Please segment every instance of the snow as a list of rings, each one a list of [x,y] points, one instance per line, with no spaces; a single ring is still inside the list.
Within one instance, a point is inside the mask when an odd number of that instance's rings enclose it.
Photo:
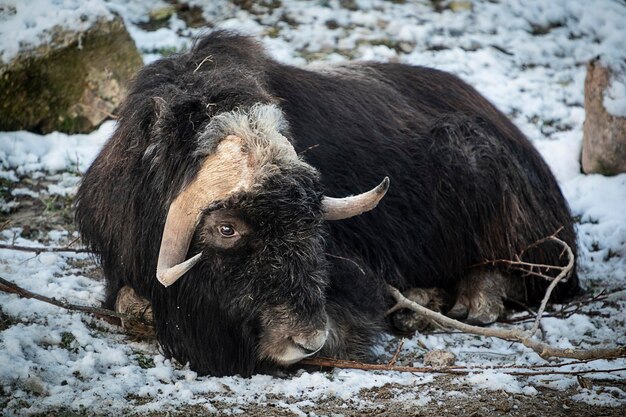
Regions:
[[[514,394],[533,395],[537,395],[537,390],[531,386],[525,386],[514,376],[491,370],[487,370],[478,374],[471,374],[462,381],[465,382],[469,382],[476,388],[484,388],[488,390],[495,391],[503,390],[506,392]]]
[[[46,135],[39,135],[25,131],[15,132],[0,132],[0,166],[5,171],[11,171],[18,176],[38,171],[55,172],[67,170],[71,168],[84,172],[89,166],[106,140],[110,137],[114,129],[115,123],[108,120],[102,124],[99,129],[89,134],[68,135],[57,131]]]
[[[617,116],[626,117],[626,64],[613,73],[608,88],[604,91],[603,104],[608,113]]]
[[[52,41],[53,29],[76,29],[85,30],[92,26],[97,20],[111,20],[114,16],[101,0],[3,0],[0,4],[0,38],[2,42],[0,50],[0,62],[9,63],[20,53]]]
[[[271,11],[256,4],[251,11],[242,10],[228,1],[191,0],[189,4],[202,6],[204,19],[214,27],[238,30],[258,37],[277,60],[295,65],[365,59],[425,65],[455,73],[477,88],[504,112],[525,132],[551,167],[578,221],[579,273],[589,292],[623,289],[626,278],[626,174],[609,177],[580,174],[585,63],[599,55],[603,64],[619,69],[626,60],[626,4],[610,0],[539,0],[473,1],[471,10],[435,12],[429,2],[358,1],[358,12],[339,7],[339,0],[314,2],[285,0]],[[34,414],[51,409],[91,407],[103,413],[122,414],[131,407],[134,412],[163,411],[194,404],[207,410],[238,414],[247,403],[272,404],[300,416],[309,404],[336,397],[358,408],[369,404],[358,396],[361,390],[391,384],[418,392],[405,401],[418,408],[434,400],[435,375],[337,370],[325,373],[300,371],[285,378],[257,375],[247,380],[239,377],[198,377],[196,373],[163,357],[155,345],[130,341],[120,330],[102,321],[36,301],[0,293],[1,310],[17,322],[0,333],[0,383],[9,399],[4,414]],[[5,63],[15,57],[21,45],[32,46],[44,40],[53,26],[79,28],[100,17],[121,15],[147,64],[166,53],[188,49],[192,38],[208,30],[187,27],[181,16],[173,16],[166,26],[150,33],[139,26],[153,9],[169,5],[166,1],[114,0],[0,0],[0,54]],[[445,349],[457,355],[457,364],[476,367],[470,375],[454,377],[459,384],[469,384],[476,390],[499,390],[527,396],[539,395],[538,388],[578,391],[571,399],[594,405],[626,406],[625,391],[608,387],[579,388],[574,375],[513,376],[495,367],[506,364],[528,367],[546,363],[525,347],[501,340],[450,333],[419,334],[405,342],[399,356],[418,367],[426,350]],[[115,122],[107,122],[89,135],[37,134],[26,132],[0,132],[0,183],[16,183],[11,192],[14,201],[5,202],[0,192],[0,211],[14,210],[22,198],[43,198],[47,196],[72,196],[80,178],[115,127]],[[88,277],[77,263],[90,261],[88,255],[72,253],[31,253],[0,249],[0,276],[33,291],[75,303],[98,306],[104,294],[103,281]],[[626,298],[614,296],[611,302],[590,304],[566,318],[547,318],[542,321],[547,341],[556,346],[591,348],[600,343],[626,345]],[[0,231],[0,242],[28,246],[62,246],[76,238],[72,233],[53,231],[35,241],[20,237],[21,229],[11,228]],[[626,372],[602,372],[626,366],[625,359],[564,366],[557,369],[574,372],[596,370],[586,378],[626,379]],[[604,105],[612,114],[625,115],[626,83],[618,74],[605,93]],[[19,182],[26,177],[46,180],[45,189],[31,189]],[[395,348],[398,340],[389,338],[376,352],[384,352],[386,343]],[[450,396],[465,395],[451,390]]]

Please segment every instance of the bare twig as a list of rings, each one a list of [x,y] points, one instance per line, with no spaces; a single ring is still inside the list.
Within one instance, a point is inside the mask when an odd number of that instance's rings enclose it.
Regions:
[[[432,323],[446,328],[450,328],[477,335],[489,337],[494,337],[515,342],[518,342],[531,349],[545,359],[552,358],[569,358],[582,360],[591,359],[606,359],[626,356],[626,346],[611,348],[583,350],[584,349],[562,348],[554,348],[543,342],[532,339],[532,332],[519,329],[503,329],[480,327],[471,325],[457,321],[420,305],[404,297],[400,291],[392,286],[388,286],[389,292],[397,302],[396,306],[410,309],[420,314],[431,321]]]
[[[133,317],[102,308],[79,305],[74,304],[47,297],[39,294],[34,293],[0,277],[0,291],[15,294],[23,298],[31,298],[69,310],[84,312],[105,320],[113,324],[121,325],[121,319],[136,320],[136,317]]]
[[[388,365],[395,365],[398,355],[402,348],[404,344],[404,339],[402,339],[399,343],[392,357],[388,363]]]
[[[428,309],[404,297],[400,291],[392,286],[388,285],[388,290],[396,301],[395,305],[387,313],[403,308],[407,308],[420,314],[433,323],[439,326],[477,335],[497,338],[521,343],[534,351],[545,359],[559,357],[557,358],[587,359],[614,358],[626,356],[626,346],[611,348],[588,349],[560,348],[555,348],[543,342],[535,340],[533,337],[541,325],[541,318],[551,294],[556,285],[571,274],[574,263],[574,255],[568,244],[556,236],[560,229],[552,235],[539,240],[528,247],[525,251],[547,241],[554,241],[563,247],[562,255],[566,254],[569,262],[564,266],[550,266],[550,269],[561,271],[555,278],[539,273],[534,274],[552,281],[548,287],[535,318],[533,326],[530,330],[512,329],[499,329],[473,326],[458,321]],[[488,261],[484,263],[505,263],[511,265],[529,265],[532,271],[537,265],[519,261],[519,255],[517,261],[504,260]]]
[[[567,318],[574,314],[581,312],[582,307],[598,302],[610,301],[616,299],[626,299],[626,290],[618,290],[611,292],[603,290],[598,293],[586,298],[573,301],[569,303],[562,305],[559,310],[549,314],[543,314],[543,318],[548,317]],[[502,321],[509,324],[518,323],[524,323],[534,321],[537,315],[534,312],[529,310],[527,306],[519,302],[520,307],[528,310],[528,314],[505,320]],[[592,316],[600,316],[604,317],[605,315],[599,312],[586,312],[585,314]],[[507,300],[507,301],[515,303],[515,300]]]
[[[563,228],[562,226],[551,235],[538,240],[533,243],[526,248],[519,254],[514,256],[514,260],[507,259],[487,260],[475,265],[470,266],[473,267],[484,265],[507,264],[514,270],[522,272],[526,275],[536,276],[551,281],[557,279],[545,273],[549,271],[559,271],[559,276],[564,271],[568,272],[559,279],[567,279],[571,272],[572,268],[569,263],[573,263],[574,257],[569,246],[557,236]],[[552,241],[560,244],[563,248],[561,255],[568,254],[568,264],[564,266],[558,265],[541,264],[522,261],[523,255],[530,249],[538,246],[548,241]]]
[[[11,244],[0,244],[0,249],[6,249],[18,251],[32,252],[37,254],[49,252],[61,252],[84,253],[90,253],[91,251],[85,248],[73,248],[67,247],[75,242],[73,241],[66,247],[36,247],[22,246]]]
[[[553,290],[560,281],[566,278],[571,274],[574,264],[575,257],[569,245],[554,235],[547,238],[546,240],[552,240],[562,245],[568,257],[568,262],[566,266],[561,269],[558,275],[550,284],[546,290],[544,297],[537,312],[535,322],[530,332],[531,337],[539,329],[541,318],[551,295]]]
[[[298,364],[302,365],[332,368],[387,371],[418,373],[432,373],[447,374],[466,375],[473,372],[494,369],[498,369],[500,372],[512,375],[525,376],[547,375],[551,374],[568,375],[575,375],[593,373],[606,373],[624,371],[626,368],[598,369],[579,370],[569,371],[549,369],[547,370],[517,370],[518,367],[470,367],[460,366],[438,367],[423,367],[401,366],[390,364],[373,364],[354,361],[340,360],[328,358],[319,357],[315,358],[308,358],[301,361]],[[520,367],[530,369],[533,367]],[[550,368],[550,366],[545,367]]]
[[[193,73],[195,74],[206,61],[212,62],[212,55],[208,55],[200,62],[194,70]]]
[[[469,370],[458,369],[454,367],[433,368],[431,367],[422,367],[400,366],[392,364],[376,364],[364,363],[356,361],[341,360],[329,358],[318,357],[316,358],[308,358],[301,361],[297,364],[325,367],[348,369],[373,370],[407,372],[419,372],[426,373],[431,372],[438,373],[461,374],[459,375],[469,374]]]

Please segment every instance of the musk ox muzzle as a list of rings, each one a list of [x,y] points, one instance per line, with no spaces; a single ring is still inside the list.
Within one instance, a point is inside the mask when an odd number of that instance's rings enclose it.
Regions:
[[[284,306],[280,306],[267,310],[262,316],[262,320],[264,329],[259,344],[259,359],[272,361],[282,366],[287,366],[297,362],[318,352],[323,348],[329,334],[330,326],[326,313],[318,314],[315,320],[307,324],[302,323],[292,309]]]

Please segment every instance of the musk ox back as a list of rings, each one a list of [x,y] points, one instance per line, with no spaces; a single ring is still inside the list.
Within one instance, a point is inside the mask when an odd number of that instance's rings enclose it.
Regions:
[[[358,63],[314,69],[288,66],[272,61],[251,38],[217,31],[199,40],[191,51],[152,63],[139,72],[122,108],[117,129],[86,174],[77,195],[77,219],[82,236],[99,256],[107,281],[106,307],[114,306],[120,288],[127,286],[152,304],[158,340],[166,354],[202,373],[218,375],[266,372],[315,354],[365,360],[376,337],[390,326],[383,314],[391,303],[384,286],[391,283],[416,300],[470,322],[486,324],[496,320],[508,298],[531,305],[538,302],[547,284],[500,266],[485,264],[486,259],[511,259],[539,239],[561,230],[559,236],[575,250],[575,236],[568,208],[549,169],[523,134],[475,90],[450,74],[431,69],[398,64]],[[526,261],[561,265],[560,248],[546,244],[525,252]],[[578,291],[578,279],[574,276],[557,288],[556,298],[564,298]],[[416,330],[403,312],[392,323],[402,330]]]

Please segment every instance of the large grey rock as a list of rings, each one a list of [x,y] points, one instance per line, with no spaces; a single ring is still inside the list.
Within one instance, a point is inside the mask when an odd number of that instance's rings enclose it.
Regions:
[[[626,118],[611,114],[604,107],[603,98],[611,80],[611,72],[598,61],[594,60],[588,64],[585,82],[585,120],[583,128],[582,167],[585,173],[599,173],[605,175],[611,175],[626,172]]]
[[[57,26],[53,28],[50,42],[22,51],[8,63],[0,63],[0,89],[2,96],[0,103],[0,130],[30,130],[45,133],[56,130],[71,133],[88,132],[94,129],[117,108],[126,93],[126,86],[131,77],[142,65],[141,58],[120,17],[99,19],[87,29],[80,31],[72,31]]]

